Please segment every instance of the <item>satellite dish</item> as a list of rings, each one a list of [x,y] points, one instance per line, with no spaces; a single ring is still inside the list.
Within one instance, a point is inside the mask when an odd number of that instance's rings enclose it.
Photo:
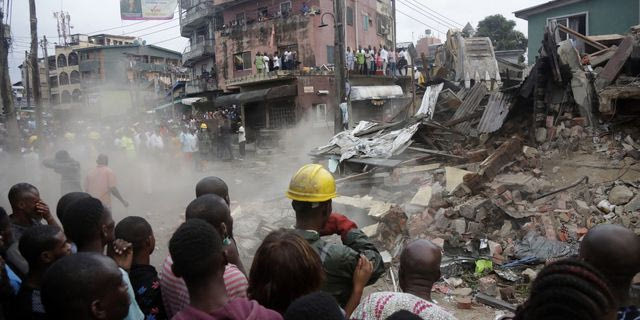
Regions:
[[[146,45],[146,40],[143,40],[142,43],[143,46]]]
[[[139,41],[138,40],[134,40],[133,44],[135,45],[139,45]]]

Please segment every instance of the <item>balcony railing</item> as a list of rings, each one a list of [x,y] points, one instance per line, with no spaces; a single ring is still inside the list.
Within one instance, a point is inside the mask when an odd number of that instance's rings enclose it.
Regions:
[[[147,63],[138,62],[134,64],[133,69],[137,71],[144,72],[166,72],[167,70],[167,65],[163,64]]]
[[[193,62],[198,60],[201,56],[211,56],[215,53],[214,42],[209,40],[188,46],[183,53],[182,57],[183,65],[188,65]]]
[[[211,2],[207,2],[205,3],[201,3],[197,5],[187,9],[181,13],[181,19],[180,23],[181,27],[181,32],[182,36],[187,36],[195,29],[208,20],[207,18],[213,16],[215,11]]]
[[[185,90],[186,94],[196,94],[209,91],[213,91],[218,89],[216,81],[213,77],[209,79],[198,79],[189,81],[186,83]]]

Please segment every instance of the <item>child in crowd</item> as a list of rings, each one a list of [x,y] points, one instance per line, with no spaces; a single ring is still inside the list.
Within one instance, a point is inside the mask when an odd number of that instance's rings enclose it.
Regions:
[[[133,257],[129,275],[137,303],[144,314],[146,319],[151,319],[160,320],[168,318],[164,309],[161,293],[160,284],[157,271],[150,263],[150,257],[155,248],[155,239],[151,225],[144,218],[135,216],[129,216],[120,221],[115,228],[115,237],[131,243],[133,250]]]

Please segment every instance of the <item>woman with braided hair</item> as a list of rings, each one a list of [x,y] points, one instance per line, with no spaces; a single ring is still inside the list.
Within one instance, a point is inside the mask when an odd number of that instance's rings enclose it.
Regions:
[[[616,319],[616,307],[609,285],[599,271],[585,262],[575,259],[567,259],[558,261],[547,266],[540,272],[531,286],[529,299],[517,309],[514,320],[536,320],[541,319],[550,320],[554,319],[575,320],[611,320]]]

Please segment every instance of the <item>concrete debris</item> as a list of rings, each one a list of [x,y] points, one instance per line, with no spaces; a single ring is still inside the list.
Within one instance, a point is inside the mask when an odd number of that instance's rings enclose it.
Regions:
[[[433,188],[429,185],[424,185],[426,186],[422,186],[414,196],[410,203],[410,204],[424,207],[428,207],[431,201]]]
[[[616,205],[622,205],[626,204],[634,197],[634,193],[627,187],[625,186],[619,185],[617,186],[616,186],[610,191],[609,196],[609,200],[611,204]]]
[[[473,174],[473,172],[452,167],[446,167],[445,170],[446,187],[445,190],[449,193],[453,193],[464,181],[464,177],[468,174]]]

